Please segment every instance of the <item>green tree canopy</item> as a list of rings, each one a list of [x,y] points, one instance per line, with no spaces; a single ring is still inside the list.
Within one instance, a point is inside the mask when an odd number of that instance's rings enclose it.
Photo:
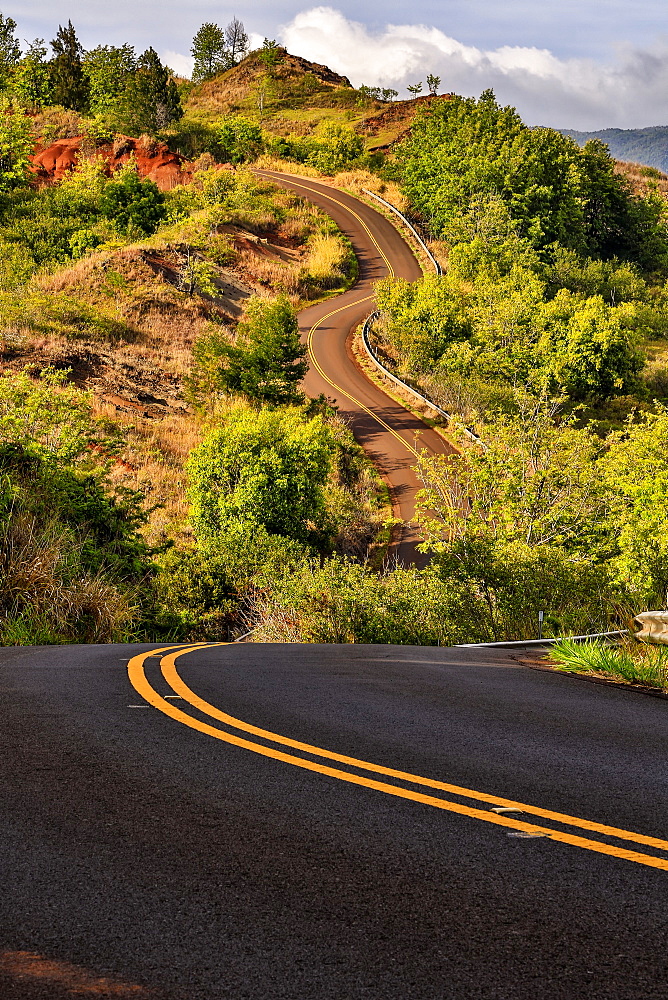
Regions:
[[[15,34],[16,22],[10,17],[6,17],[0,12],[0,89],[5,89],[8,85],[13,72],[20,62],[21,56],[21,49]]]
[[[147,235],[154,232],[166,214],[164,196],[155,183],[149,180],[141,180],[136,169],[130,165],[123,170],[121,177],[105,185],[100,201],[100,207],[102,214],[112,221],[120,232],[131,234],[136,232]]]
[[[205,22],[193,38],[191,53],[195,61],[192,77],[194,82],[199,83],[209,79],[226,70],[232,65],[232,59],[223,29],[213,22]]]
[[[455,217],[482,195],[499,195],[508,207],[511,218],[519,224],[518,233],[539,250],[555,242],[592,256],[638,258],[641,248],[644,266],[655,266],[666,259],[666,227],[650,199],[634,198],[625,181],[614,172],[614,165],[605,146],[593,143],[581,151],[572,139],[548,128],[527,128],[513,107],[499,107],[492,91],[485,91],[479,99],[455,97],[448,101],[434,102],[419,113],[398,151],[404,189],[414,206],[428,219],[435,234],[446,234]]]
[[[188,495],[192,505],[191,515],[196,531],[203,537],[213,536],[236,522],[244,523],[251,532],[254,525],[262,526],[271,534],[302,540],[313,538],[316,526],[322,523],[325,507],[324,487],[330,470],[333,445],[330,432],[319,416],[306,421],[303,412],[297,409],[255,411],[243,408],[232,411],[226,418],[223,428],[212,431],[191,454],[188,465],[190,480]]]
[[[119,46],[99,46],[87,52],[83,60],[83,68],[89,80],[90,90],[90,113],[99,117],[112,127],[121,126],[127,114],[127,91],[133,75],[136,71],[136,59],[134,49],[130,44]]]
[[[154,135],[182,118],[183,114],[177,87],[167,68],[162,65],[157,53],[152,47],[139,56],[135,73],[131,76],[127,92],[127,121],[128,129],[135,134],[147,134]]]
[[[217,127],[217,140],[218,154],[222,162],[239,163],[256,159],[263,147],[264,142],[261,128],[257,123],[243,116],[228,116]]]
[[[20,105],[31,111],[36,111],[53,102],[50,66],[46,59],[47,52],[43,39],[35,39],[29,46],[26,52],[12,75],[11,88],[12,95]]]
[[[87,111],[89,100],[89,83],[82,64],[83,50],[71,21],[66,27],[60,26],[56,37],[51,43],[54,56],[50,64],[50,70],[54,102],[68,108],[82,112]]]
[[[216,336],[197,342],[194,351],[195,364],[190,383],[195,396],[201,395],[203,386],[211,391],[220,390],[244,395],[251,400],[275,406],[301,402],[304,396],[296,389],[307,371],[306,349],[300,340],[296,315],[287,297],[281,296],[273,301],[256,298],[251,300],[245,318],[238,326],[236,344],[232,345]]]
[[[7,98],[1,98],[0,103],[0,191],[6,191],[27,184],[30,175],[28,170],[31,156],[34,150],[34,138],[32,134],[31,120],[22,109],[13,107]]]

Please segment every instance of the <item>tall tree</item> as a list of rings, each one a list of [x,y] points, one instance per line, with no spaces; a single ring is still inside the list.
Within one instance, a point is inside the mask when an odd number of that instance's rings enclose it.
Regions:
[[[154,48],[149,48],[137,59],[137,71],[131,78],[127,94],[128,108],[127,124],[129,129],[137,133],[155,134],[181,118],[183,113],[177,88],[168,71],[162,64]]]
[[[76,32],[70,20],[66,28],[60,25],[55,39],[50,42],[54,55],[50,65],[54,102],[65,107],[84,113],[88,108],[89,90],[88,79],[82,66],[83,49],[77,38]]]
[[[237,63],[244,58],[248,51],[249,37],[245,30],[243,23],[239,20],[235,16],[225,29],[225,39],[230,59],[233,65]]]
[[[43,39],[35,39],[30,45],[13,74],[11,85],[12,95],[18,104],[30,111],[36,111],[52,102],[52,90],[50,68],[46,59],[47,51]]]
[[[31,120],[24,111],[11,106],[8,98],[4,97],[0,101],[0,191],[6,191],[16,187],[26,185],[30,176],[29,171],[30,157],[34,149],[34,138],[31,131]]]
[[[16,23],[11,17],[5,17],[0,12],[0,87],[6,88],[9,82],[12,71],[19,63],[21,56],[21,49],[15,35]]]
[[[226,33],[216,23],[208,22],[203,24],[193,39],[191,53],[195,60],[192,79],[197,83],[210,79],[229,68],[232,64],[231,56],[226,41]]]
[[[428,74],[426,78],[429,92],[432,96],[436,96],[441,82],[441,78],[432,74]]]
[[[112,126],[123,117],[124,98],[132,76],[136,71],[136,57],[133,47],[127,43],[122,46],[98,46],[85,54],[83,66],[90,82],[90,109],[91,113],[102,118]]]

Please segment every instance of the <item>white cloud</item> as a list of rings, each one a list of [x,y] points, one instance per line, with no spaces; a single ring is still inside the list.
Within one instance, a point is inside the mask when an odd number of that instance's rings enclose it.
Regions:
[[[185,55],[171,50],[166,50],[160,53],[161,62],[175,72],[179,76],[190,78],[194,67],[194,59],[190,56]]]
[[[616,63],[607,65],[583,58],[561,59],[544,47],[508,46],[487,50],[462,43],[434,27],[423,25],[388,25],[376,32],[330,7],[320,6],[299,13],[281,29],[280,38],[288,50],[348,76],[354,85],[366,84],[400,89],[421,79],[424,86],[427,72],[441,76],[441,91],[475,95],[492,86],[500,102],[514,104],[528,123],[587,129],[611,127],[631,128],[668,123],[668,38],[659,39],[651,49],[618,47]]]

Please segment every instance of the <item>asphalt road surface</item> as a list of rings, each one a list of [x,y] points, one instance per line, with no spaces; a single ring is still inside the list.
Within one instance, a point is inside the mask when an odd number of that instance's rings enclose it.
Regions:
[[[0,847],[0,997],[4,1000],[280,1000],[664,1000],[668,994],[667,701],[522,666],[506,651],[371,646],[231,645],[152,654],[151,645],[0,649]]]
[[[395,515],[405,523],[393,552],[402,563],[424,564],[425,558],[415,551],[420,539],[411,523],[415,510],[415,494],[422,486],[413,470],[420,452],[436,454],[454,451],[442,437],[371,382],[355,362],[350,346],[351,334],[374,309],[373,283],[389,275],[417,281],[422,272],[412,250],[396,229],[384,216],[357,199],[335,188],[314,180],[268,171],[256,171],[259,175],[290,189],[322,208],[350,239],[359,262],[359,279],[353,289],[304,310],[299,315],[300,329],[309,349],[309,370],[304,381],[304,389],[312,398],[322,394],[333,400],[389,486]]]

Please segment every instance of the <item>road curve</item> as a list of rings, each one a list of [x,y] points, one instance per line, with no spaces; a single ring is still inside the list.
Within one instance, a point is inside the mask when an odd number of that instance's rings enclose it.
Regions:
[[[665,898],[668,875],[668,702],[521,666],[507,651],[416,647],[279,645],[167,648],[146,645],[0,649],[0,996],[5,1000],[402,1000],[662,1000],[668,995]],[[514,804],[522,813],[494,813]]]
[[[322,393],[334,400],[340,412],[389,486],[395,515],[404,523],[392,554],[402,563],[424,565],[425,559],[415,550],[419,538],[412,524],[415,510],[415,496],[421,485],[413,469],[420,451],[434,454],[454,451],[440,435],[394,400],[367,378],[355,362],[350,349],[350,334],[373,309],[373,283],[389,274],[413,281],[421,277],[422,271],[410,247],[389,221],[375,210],[347,193],[313,179],[263,170],[256,174],[292,190],[328,213],[351,241],[359,263],[359,278],[354,287],[341,295],[303,310],[299,316],[301,334],[309,349],[309,370],[304,382],[305,391],[314,398]]]

